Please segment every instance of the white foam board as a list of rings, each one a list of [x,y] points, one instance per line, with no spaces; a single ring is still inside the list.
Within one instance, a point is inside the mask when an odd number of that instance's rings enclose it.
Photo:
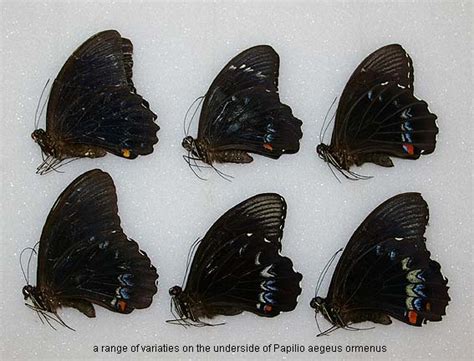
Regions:
[[[472,355],[472,108],[472,2],[310,2],[202,2],[88,2],[2,1],[1,70],[2,74],[1,113],[2,194],[1,223],[1,335],[2,359],[116,359],[118,354],[93,353],[93,345],[216,345],[274,344],[291,345],[341,345],[345,351],[339,353],[313,354],[308,352],[251,354],[185,353],[129,353],[119,355],[128,359],[318,359],[469,359]],[[73,309],[61,309],[60,316],[77,331],[59,328],[56,332],[41,323],[35,313],[24,306],[21,289],[25,283],[18,263],[21,250],[38,242],[47,214],[61,191],[77,176],[94,167],[111,173],[117,188],[120,215],[126,234],[137,240],[159,270],[159,290],[151,307],[125,316],[97,307],[97,318],[89,319]],[[394,320],[392,325],[359,332],[340,331],[318,339],[313,310],[309,306],[318,276],[333,253],[345,245],[357,226],[377,205],[393,195],[408,191],[420,191],[430,206],[431,218],[426,234],[428,248],[449,281],[451,301],[444,321],[415,328]],[[41,162],[40,149],[30,138],[39,96],[47,78],[54,79],[66,59],[89,36],[106,29],[116,29],[134,43],[134,81],[137,88],[158,115],[159,142],[152,155],[129,161],[110,155],[100,159],[81,159],[65,167],[63,174],[35,175],[35,167]],[[292,258],[296,269],[304,275],[298,308],[273,319],[260,318],[250,313],[216,319],[225,322],[224,326],[186,329],[164,323],[170,317],[168,288],[182,281],[188,249],[197,237],[202,237],[215,220],[229,208],[256,193],[272,191],[284,195],[289,206],[281,253]],[[339,183],[315,153],[320,127],[333,99],[340,95],[350,74],[365,56],[381,46],[394,42],[402,44],[412,57],[415,69],[415,95],[429,102],[431,111],[438,115],[439,134],[435,153],[415,161],[394,159],[395,167],[388,169],[368,164],[356,170],[375,177],[369,181]],[[223,165],[219,169],[236,177],[229,183],[212,172],[205,172],[206,182],[196,178],[182,159],[183,116],[194,99],[204,94],[216,74],[237,53],[256,44],[271,44],[281,57],[280,90],[281,100],[292,107],[294,114],[304,122],[300,152],[274,161],[257,155],[251,165]],[[386,353],[345,352],[346,345],[386,345]],[[34,285],[36,260],[32,261],[31,278]],[[321,289],[325,295],[330,275]]]

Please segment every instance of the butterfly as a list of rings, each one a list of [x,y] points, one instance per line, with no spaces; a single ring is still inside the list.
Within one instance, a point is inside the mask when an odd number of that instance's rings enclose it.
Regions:
[[[301,292],[300,282],[302,278],[301,274],[293,270],[292,260],[280,255],[281,241],[286,213],[286,202],[279,194],[266,193],[253,196],[229,210],[214,223],[203,239],[196,242],[191,250],[196,249],[187,277],[185,288],[176,285],[170,289],[171,301],[178,315],[175,320],[168,321],[184,325],[205,326],[213,325],[201,320],[203,318],[212,318],[218,315],[237,315],[244,311],[252,312],[259,316],[270,317],[276,316],[281,312],[292,311],[296,306],[298,296]]]
[[[37,276],[37,286],[32,286],[26,278],[27,284],[23,289],[24,298],[32,303],[27,305],[38,313],[39,318],[48,322],[55,321],[68,327],[59,316],[57,312],[60,307],[73,307],[89,317],[95,317],[94,303],[115,312],[128,314],[134,310],[150,307],[153,295],[157,292],[156,282],[158,275],[148,256],[140,250],[138,244],[125,235],[120,225],[117,206],[117,197],[111,176],[101,170],[95,169],[82,174],[65,189],[54,204],[47,219],[39,242]]]
[[[301,126],[302,122],[293,116],[291,108],[279,101],[278,86],[279,57],[273,48],[267,45],[260,45],[248,49],[235,56],[221,71],[212,83],[204,98],[199,121],[198,135],[196,139],[188,135],[183,139],[182,146],[189,152],[185,159],[191,167],[191,161],[199,160],[210,165],[215,162],[248,163],[254,159],[246,152],[259,154],[275,159],[279,158],[283,153],[296,153],[299,149],[299,141],[302,136]]]
[[[46,130],[36,129],[32,134],[32,139],[41,146],[43,162],[37,169],[37,173],[44,174],[56,169],[67,159],[71,160],[83,157],[95,158],[105,156],[107,152],[129,159],[133,159],[140,155],[153,153],[153,145],[158,142],[156,134],[160,127],[153,121],[158,117],[149,109],[149,103],[137,94],[132,79],[132,57],[133,47],[130,40],[123,38],[116,30],[107,30],[94,35],[79,47],[69,58],[54,81],[49,97],[46,119]]]
[[[438,129],[435,121],[437,116],[429,111],[427,103],[415,97],[413,93],[414,70],[411,58],[399,44],[392,44],[383,47],[370,54],[357,68],[350,78],[342,94],[335,116],[335,122],[330,145],[321,143],[317,147],[317,152],[320,158],[332,165],[347,178],[352,180],[370,178],[356,173],[350,170],[353,165],[360,166],[367,161],[384,167],[393,167],[391,156],[407,159],[418,159],[421,154],[429,154],[434,151]]]
[[[430,253],[426,247],[424,235],[429,216],[427,204],[419,193],[403,193],[389,199],[376,208],[361,224],[350,239],[335,269],[326,299],[317,295],[328,266],[322,274],[317,286],[316,297],[312,299],[310,306],[322,314],[333,326],[318,335],[325,335],[339,328],[358,330],[353,324],[366,321],[387,325],[391,323],[391,317],[413,326],[420,326],[428,321],[440,321],[450,300],[448,293],[447,280],[441,273],[439,263],[430,259]]]

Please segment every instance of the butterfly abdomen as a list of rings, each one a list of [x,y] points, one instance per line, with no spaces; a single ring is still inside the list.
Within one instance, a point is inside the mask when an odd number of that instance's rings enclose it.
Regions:
[[[215,162],[222,163],[226,162],[233,163],[249,163],[253,161],[253,159],[246,151],[236,150],[228,150],[224,151],[213,152],[209,153],[208,158],[212,160],[211,162]]]

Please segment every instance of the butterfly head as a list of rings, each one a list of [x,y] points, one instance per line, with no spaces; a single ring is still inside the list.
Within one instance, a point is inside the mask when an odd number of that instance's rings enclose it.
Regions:
[[[339,309],[335,307],[331,307],[326,301],[326,299],[320,297],[316,297],[311,300],[310,305],[311,308],[315,309],[316,314],[320,312],[321,312],[324,317],[325,318],[334,325],[339,324],[340,319],[339,314]]]
[[[34,141],[39,145],[42,151],[48,155],[52,155],[53,153],[53,149],[49,135],[42,129],[37,129],[32,132],[31,136]]]
[[[30,285],[25,285],[22,290],[23,296],[25,301],[31,300],[31,303],[34,305],[29,307],[31,307],[42,310],[47,310],[43,301],[43,298],[37,288]]]
[[[311,308],[315,309],[316,314],[317,313],[324,310],[326,306],[325,303],[325,299],[324,299],[320,297],[316,297],[311,300],[310,305]]]
[[[179,296],[182,292],[182,288],[179,286],[173,286],[173,287],[169,289],[169,292],[170,296],[175,297],[179,297]]]
[[[200,148],[194,138],[190,136],[187,136],[183,139],[182,144],[183,148],[185,149],[192,154],[192,155],[201,159],[202,157],[200,153]]]
[[[169,289],[169,294],[172,298],[172,302],[174,306],[174,309],[180,319],[186,319],[190,318],[189,306],[187,294],[184,292],[180,286],[174,286]]]
[[[23,287],[22,291],[24,298],[25,301],[29,299],[32,295],[34,292],[34,287],[30,285],[27,285]]]

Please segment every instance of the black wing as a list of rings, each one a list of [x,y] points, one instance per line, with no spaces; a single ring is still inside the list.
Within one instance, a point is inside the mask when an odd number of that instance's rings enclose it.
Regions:
[[[425,320],[440,321],[449,300],[447,282],[440,272],[440,265],[431,259],[425,245],[424,233],[429,217],[428,206],[419,193],[404,193],[391,198],[375,209],[358,228],[348,243],[337,265],[328,293],[328,303],[338,305],[342,311],[352,315],[352,320],[357,319],[361,313],[367,318],[358,321],[381,319],[378,315],[370,318],[371,313],[389,315],[409,324],[420,326]]]
[[[413,67],[411,59],[404,49],[399,44],[392,44],[381,48],[371,54],[359,65],[350,78],[343,92],[338,107],[331,145],[362,156],[372,153],[383,153],[403,158],[417,159],[421,153],[428,154],[434,151],[438,129],[435,122],[436,116],[429,111],[426,102],[420,100],[413,95]]]
[[[56,140],[66,143],[98,146],[116,155],[132,159],[152,152],[154,144],[158,141],[156,134],[159,128],[154,122],[156,116],[149,108],[148,102],[138,95],[132,81],[132,57],[133,47],[131,41],[121,37],[117,31],[108,29],[91,37],[74,52],[64,65],[53,84],[47,110],[47,132]]]
[[[210,229],[199,245],[192,263],[185,289],[188,294],[197,293],[208,309],[212,309],[215,314],[235,314],[246,310],[264,316],[276,316],[282,311],[290,311],[296,307],[296,298],[302,292],[299,283],[303,276],[294,271],[290,259],[279,254],[286,211],[285,200],[277,194],[260,194],[241,203],[224,214]]]
[[[217,76],[206,94],[199,122],[198,138],[207,140],[213,150],[242,150],[277,158],[283,153],[296,153],[299,149],[299,140],[302,136],[301,128],[302,122],[293,116],[290,107],[280,102],[278,91],[279,56],[270,46],[262,45],[250,48],[239,54],[230,61]]]
[[[113,182],[109,174],[97,169],[85,173],[73,181],[61,194],[50,212],[40,239],[37,281],[39,288],[48,288],[64,304],[94,303],[117,312],[129,313],[136,308],[146,308],[151,304],[153,296],[157,290],[155,283],[158,276],[147,255],[140,250],[136,242],[127,238],[122,229],[117,211],[117,199]]]

